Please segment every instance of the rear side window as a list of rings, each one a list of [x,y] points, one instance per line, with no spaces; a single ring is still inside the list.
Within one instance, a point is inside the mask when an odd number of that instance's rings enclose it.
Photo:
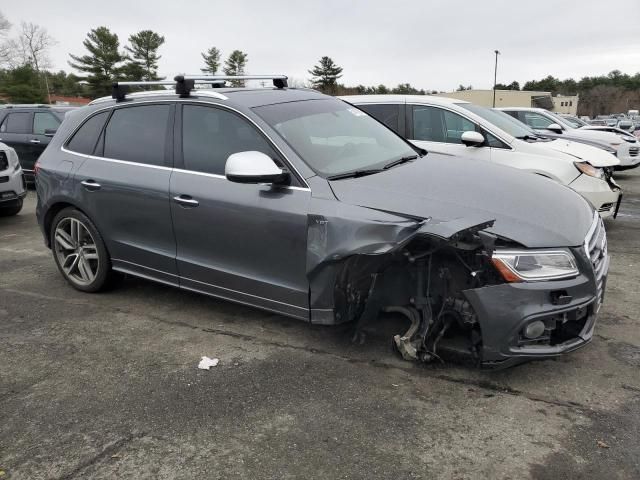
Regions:
[[[144,164],[160,166],[165,164],[165,147],[169,125],[171,106],[167,104],[163,105],[150,105],[122,108],[114,110],[105,130],[104,141],[104,157],[135,162]]]
[[[60,124],[60,120],[56,117],[50,113],[44,112],[37,112],[34,114],[33,127],[33,133],[37,135],[44,135],[46,130],[56,130]]]
[[[399,132],[400,105],[395,104],[373,104],[369,105],[358,105],[358,107],[384,124],[398,134]]]
[[[244,151],[258,151],[264,153],[277,161],[277,156],[268,142],[256,129],[252,124],[235,114],[222,109],[207,106],[185,105],[183,111],[182,145],[185,170],[195,171],[220,175],[224,175],[225,165],[229,155]]]
[[[16,133],[20,134],[31,133],[31,129],[30,120],[31,114],[27,112],[17,112],[13,113],[9,113],[4,120],[0,126],[0,132],[5,133]]]
[[[101,132],[110,112],[105,111],[91,117],[81,126],[73,136],[67,145],[66,149],[76,152],[89,155],[93,154],[97,142]]]

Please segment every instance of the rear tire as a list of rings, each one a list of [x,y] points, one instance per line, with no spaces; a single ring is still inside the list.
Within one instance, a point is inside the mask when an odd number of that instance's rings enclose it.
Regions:
[[[67,282],[77,290],[91,293],[101,291],[109,287],[114,277],[110,258],[104,242],[96,227],[86,215],[72,207],[61,210],[54,218],[50,232],[50,243],[56,265]]]
[[[14,216],[18,214],[21,210],[23,206],[23,199],[21,198],[11,202],[7,205],[0,204],[0,216],[6,217],[7,216]]]

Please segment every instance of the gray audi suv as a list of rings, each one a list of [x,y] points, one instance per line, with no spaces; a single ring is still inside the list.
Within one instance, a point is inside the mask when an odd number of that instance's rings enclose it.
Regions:
[[[591,340],[597,313],[603,299],[609,261],[603,223],[586,201],[573,191],[547,179],[506,167],[421,151],[354,106],[311,90],[286,88],[286,77],[273,77],[274,88],[193,88],[212,79],[176,77],[175,90],[129,93],[125,84],[114,85],[114,95],[69,113],[37,164],[37,216],[44,238],[63,277],[76,289],[93,293],[108,287],[116,271],[268,310],[316,324],[352,322],[358,334],[384,316],[403,320],[405,327],[392,341],[405,359],[427,362],[453,350],[486,367],[502,367],[532,359],[552,357],[580,348]]]

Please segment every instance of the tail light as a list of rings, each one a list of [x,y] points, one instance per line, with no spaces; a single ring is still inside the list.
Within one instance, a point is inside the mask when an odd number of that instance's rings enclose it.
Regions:
[[[34,166],[34,175],[37,176],[40,170],[40,165],[38,161],[37,161]]]

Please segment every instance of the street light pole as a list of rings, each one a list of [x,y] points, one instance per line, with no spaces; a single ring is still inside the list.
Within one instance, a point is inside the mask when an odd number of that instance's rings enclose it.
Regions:
[[[496,105],[495,102],[496,93],[497,75],[497,71],[498,55],[501,53],[497,50],[495,50],[495,63],[494,76],[493,97],[493,105],[494,109]]]

